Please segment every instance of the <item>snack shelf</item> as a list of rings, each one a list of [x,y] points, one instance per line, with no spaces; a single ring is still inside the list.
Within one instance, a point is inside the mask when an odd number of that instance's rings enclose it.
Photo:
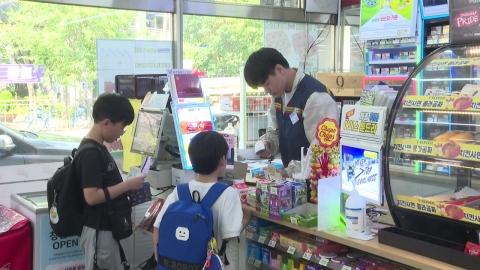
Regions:
[[[372,65],[383,65],[400,64],[415,64],[416,62],[416,60],[414,59],[406,59],[404,60],[401,59],[397,60],[388,60],[374,61],[370,61],[369,64]]]
[[[437,43],[435,44],[427,44],[426,43],[425,48],[438,48],[442,47],[446,45],[448,45],[448,43]]]
[[[306,233],[336,242],[364,252],[371,254],[406,265],[420,269],[438,269],[447,270],[462,269],[458,267],[422,256],[417,253],[408,252],[379,243],[377,237],[369,241],[365,241],[351,238],[348,238],[346,234],[345,226],[343,225],[332,230],[323,231],[319,231],[315,228],[308,228],[296,225],[283,220],[277,220],[267,217],[256,211],[254,207],[251,207],[252,215],[268,221]]]
[[[250,241],[256,242],[274,249],[282,251],[286,253],[291,254],[299,258],[302,258],[308,261],[322,265],[334,270],[351,270],[351,268],[338,263],[333,262],[329,259],[320,257],[307,252],[301,252],[297,250],[294,246],[289,247],[285,247],[280,245],[276,242],[271,240],[266,237],[258,235],[259,234],[246,233],[246,238]],[[262,269],[274,269],[269,265],[265,264],[260,261],[253,258],[249,258],[247,262],[254,265],[256,267]]]
[[[416,122],[414,121],[404,121],[399,120],[395,121],[395,124],[398,125],[404,125],[415,126],[416,124]]]

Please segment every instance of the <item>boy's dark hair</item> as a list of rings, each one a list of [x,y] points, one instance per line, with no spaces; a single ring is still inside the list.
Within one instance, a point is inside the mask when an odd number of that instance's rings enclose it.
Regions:
[[[251,88],[256,89],[264,84],[268,78],[269,75],[275,75],[275,66],[278,64],[282,65],[285,68],[290,68],[288,61],[284,57],[280,52],[273,48],[262,48],[257,51],[251,54],[247,60],[244,69],[244,77],[246,82]]]
[[[134,119],[134,110],[129,100],[125,97],[117,93],[104,93],[98,97],[93,106],[92,116],[94,120],[94,123],[98,123],[103,120],[108,119],[114,124],[122,122],[126,125],[130,125]]]
[[[201,132],[193,137],[190,142],[188,152],[194,171],[199,174],[207,175],[212,173],[218,168],[220,159],[226,156],[228,152],[229,148],[227,143],[224,137],[220,134],[216,132],[212,131],[207,131],[205,132]]]

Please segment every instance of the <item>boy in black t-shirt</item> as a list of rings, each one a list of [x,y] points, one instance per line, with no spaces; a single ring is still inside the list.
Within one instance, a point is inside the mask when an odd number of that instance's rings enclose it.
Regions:
[[[112,201],[120,199],[130,190],[140,189],[145,179],[144,175],[123,180],[114,160],[103,143],[112,143],[125,132],[125,127],[131,124],[134,119],[134,110],[128,99],[115,93],[108,93],[100,96],[94,104],[92,113],[94,124],[80,144],[95,143],[102,150],[104,157],[100,155],[97,149],[87,149],[75,164],[76,173],[81,181],[85,200],[84,213],[84,225],[80,240],[85,257],[85,269],[93,269],[95,249],[97,249],[97,264],[100,269],[123,269],[117,241],[113,238],[109,221],[107,215],[107,209],[105,196],[102,187],[107,187]],[[100,221],[100,229],[98,239],[98,245],[95,245],[96,230]]]

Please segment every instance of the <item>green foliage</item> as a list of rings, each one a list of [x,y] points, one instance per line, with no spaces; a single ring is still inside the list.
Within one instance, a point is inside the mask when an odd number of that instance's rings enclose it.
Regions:
[[[189,15],[184,15],[184,59],[188,59],[193,60],[193,65],[200,70],[205,71],[209,77],[222,77],[239,76],[239,70],[251,53],[259,48],[263,47],[264,38],[263,21],[258,20],[216,17]]]
[[[0,22],[0,44],[6,47],[11,46],[15,63],[42,65],[46,65],[45,76],[51,76],[53,80],[65,85],[74,85],[80,81],[92,81],[96,76],[96,38],[111,38],[126,39],[135,38],[135,34],[130,27],[137,15],[137,11],[127,11],[54,4],[38,3],[26,1],[20,1],[17,8],[6,11],[6,20]]]
[[[3,113],[8,112],[12,109],[13,101],[13,96],[11,92],[7,90],[4,90],[0,91],[0,113]]]

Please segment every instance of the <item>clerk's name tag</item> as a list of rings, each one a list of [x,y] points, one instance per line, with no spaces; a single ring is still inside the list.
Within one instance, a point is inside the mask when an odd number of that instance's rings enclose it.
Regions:
[[[289,115],[291,116],[289,116],[292,123],[292,125],[293,125],[300,120],[299,119],[299,118],[297,114],[298,108],[294,108],[296,109]]]

